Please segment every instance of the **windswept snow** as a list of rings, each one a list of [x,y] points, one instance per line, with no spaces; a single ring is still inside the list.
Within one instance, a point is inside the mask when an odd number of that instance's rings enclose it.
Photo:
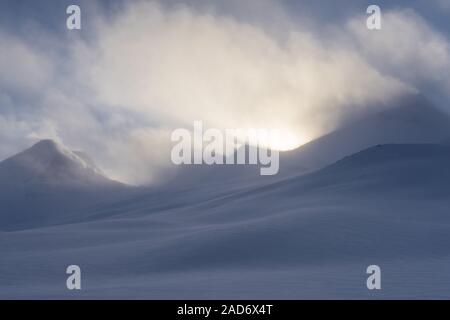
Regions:
[[[297,149],[283,154],[280,160],[280,165],[288,174],[294,169],[302,170],[306,169],[317,169],[330,164],[344,157],[378,144],[439,143],[450,137],[450,116],[436,108],[422,96],[409,96],[400,100],[396,106],[353,122]]]
[[[276,181],[280,179],[320,169],[337,161],[347,156],[379,144],[409,144],[413,143],[432,144],[440,144],[449,141],[450,133],[450,116],[436,108],[424,97],[420,95],[414,95],[401,98],[391,107],[381,111],[353,121],[338,129],[294,150],[280,153],[280,172],[277,176],[261,177],[257,166],[183,166],[175,180],[176,184],[184,184],[188,185],[197,183],[214,185],[221,184],[237,185],[248,184],[258,184]]]
[[[209,175],[214,181],[175,183],[157,188],[135,189],[110,181],[85,155],[72,152],[50,141],[45,141],[18,155],[0,163],[1,188],[0,227],[0,298],[86,298],[217,299],[380,298],[448,298],[450,290],[450,168],[450,146],[441,143],[448,137],[447,119],[432,109],[413,108],[392,110],[341,129],[287,156],[301,164],[314,160],[328,165],[308,173],[289,167],[290,172],[275,179],[261,180],[243,173],[223,183],[219,178],[228,171]],[[66,266],[78,264],[82,270],[82,290],[77,292],[66,290]],[[369,291],[366,287],[366,267],[375,264],[382,269],[382,291]],[[345,144],[346,139],[357,135],[365,135]],[[8,180],[15,187],[9,189]],[[410,109],[414,114],[403,114]]]
[[[105,177],[101,171],[82,153],[76,153],[71,151],[62,145],[50,140],[44,140],[39,142],[27,150],[19,154],[0,163],[0,180],[3,184],[7,183],[14,186],[33,183],[42,184],[65,185],[112,185],[118,183],[112,181]]]
[[[28,228],[63,223],[77,218],[79,212],[99,204],[119,199],[131,192],[130,188],[118,182],[111,180],[102,174],[92,161],[87,160],[87,156],[81,153],[74,153],[62,145],[50,140],[45,140],[39,142],[30,148],[0,163],[0,202],[2,206],[0,210],[0,230],[7,230]]]
[[[97,209],[102,215],[84,222],[20,231],[0,233],[0,248],[3,258],[0,263],[1,298],[31,297],[46,298],[230,298],[289,298],[364,298],[377,297],[406,298],[448,297],[448,271],[450,260],[450,216],[447,211],[450,204],[450,175],[444,167],[450,160],[450,147],[435,145],[384,145],[368,149],[314,173],[259,187],[250,187],[224,193],[199,188],[189,196],[181,192],[142,195]],[[77,293],[67,291],[64,286],[65,266],[77,263],[83,270],[84,289]],[[383,272],[383,290],[376,294],[365,289],[365,268],[371,264],[381,265]]]

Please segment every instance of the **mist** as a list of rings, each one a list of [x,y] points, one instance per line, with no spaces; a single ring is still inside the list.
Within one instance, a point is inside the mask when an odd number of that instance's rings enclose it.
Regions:
[[[81,30],[82,35],[49,36],[29,43],[5,31],[0,31],[0,103],[0,134],[5,138],[0,147],[0,158],[7,157],[40,139],[54,139],[76,150],[85,150],[111,178],[134,184],[154,183],[164,178],[174,167],[170,160],[171,132],[180,127],[191,128],[194,121],[201,120],[209,127],[220,129],[228,128],[277,130],[289,138],[290,144],[286,149],[293,149],[331,131],[355,116],[389,107],[391,102],[404,95],[426,90],[436,97],[448,98],[450,83],[450,52],[448,38],[426,22],[416,11],[399,9],[383,12],[383,29],[375,34],[366,29],[364,11],[345,21],[327,21],[328,28],[315,29],[314,24],[298,23],[286,7],[274,1],[265,1],[261,4],[272,9],[273,16],[269,19],[265,10],[257,10],[250,18],[239,11],[239,7],[231,2],[225,11],[214,6],[170,5],[159,2],[131,2],[123,5],[114,14],[106,16],[100,11],[90,17],[89,28]],[[19,72],[10,66],[20,66]]]

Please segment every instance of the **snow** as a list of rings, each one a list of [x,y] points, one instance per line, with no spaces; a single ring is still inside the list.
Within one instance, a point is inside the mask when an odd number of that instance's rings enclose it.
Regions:
[[[396,104],[389,108],[350,122],[342,127],[294,150],[280,153],[280,173],[272,177],[260,177],[258,166],[184,166],[175,177],[174,183],[190,185],[197,183],[214,185],[217,180],[221,184],[237,185],[246,184],[258,184],[277,181],[281,178],[286,178],[296,174],[302,174],[317,170],[333,163],[347,156],[378,144],[407,144],[411,143],[444,144],[450,140],[450,117],[432,105],[427,99],[420,95],[413,95],[401,98]]]
[[[137,189],[115,184],[101,174],[92,162],[53,143],[46,142],[0,164],[0,175],[20,183],[21,188],[39,187],[40,192],[51,192],[53,200],[63,204],[48,208],[47,198],[36,202],[24,197],[20,188],[1,199],[0,222],[0,298],[53,298],[76,299],[80,298],[217,299],[282,299],[447,298],[450,287],[450,213],[450,146],[437,143],[448,138],[446,130],[436,125],[428,137],[414,141],[387,143],[381,139],[379,144],[367,139],[368,145],[337,159],[327,158],[325,167],[306,174],[295,170],[277,179],[249,179],[247,175],[235,176],[233,182],[223,183],[171,184],[159,188]],[[82,291],[75,292],[65,289],[66,267],[74,263],[82,268]],[[380,265],[382,272],[382,291],[369,291],[366,287],[366,267],[373,264]],[[422,119],[437,119],[432,116],[412,118],[413,126],[420,136]],[[348,125],[354,137],[361,128]],[[55,157],[64,160],[48,170]],[[85,180],[85,172],[95,175],[95,179]],[[13,209],[14,197],[18,197],[20,205]],[[64,174],[53,175],[63,167]],[[17,215],[24,217],[11,223]],[[391,110],[388,122],[394,118]],[[3,178],[2,193],[6,190]]]
[[[103,184],[115,184],[105,177],[98,168],[81,157],[81,153],[72,152],[62,145],[50,140],[44,140],[39,142],[27,150],[19,154],[0,163],[0,177],[2,181],[7,181],[13,185],[27,184],[37,182],[43,182],[61,185],[69,185],[82,184],[86,185]]]
[[[36,227],[67,222],[72,220],[79,215],[79,212],[100,204],[118,199],[132,192],[130,188],[118,182],[108,179],[96,166],[82,158],[62,145],[50,140],[45,140],[39,142],[23,152],[0,163],[0,202],[2,206],[0,213],[0,230],[9,230]]]
[[[330,164],[344,157],[378,144],[390,144],[395,143],[399,144],[414,143],[439,143],[450,137],[450,117],[436,108],[422,96],[405,97],[394,107],[363,118],[349,124],[293,151],[284,154],[280,160],[280,166],[289,173],[294,169],[302,170],[309,169],[317,169]]]

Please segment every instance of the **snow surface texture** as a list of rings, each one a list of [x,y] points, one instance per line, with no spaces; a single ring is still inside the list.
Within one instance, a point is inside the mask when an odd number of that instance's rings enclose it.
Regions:
[[[242,174],[230,183],[221,183],[222,169],[208,169],[212,182],[187,182],[192,171],[183,174],[186,183],[169,185],[154,189],[134,189],[109,180],[86,158],[48,141],[42,142],[27,151],[0,164],[1,189],[0,228],[0,298],[68,298],[228,299],[373,298],[448,298],[450,294],[450,213],[450,146],[444,143],[449,137],[449,120],[430,109],[412,106],[390,110],[347,126],[287,155],[291,159],[315,159],[323,168],[304,173],[295,169],[277,179],[260,179],[252,174]],[[65,288],[66,267],[73,263],[82,268],[82,291],[70,291]],[[374,263],[382,268],[382,291],[369,291],[366,287],[366,267]],[[352,150],[345,155],[332,156],[328,148],[331,140],[336,149]],[[376,131],[370,124],[393,129]]]

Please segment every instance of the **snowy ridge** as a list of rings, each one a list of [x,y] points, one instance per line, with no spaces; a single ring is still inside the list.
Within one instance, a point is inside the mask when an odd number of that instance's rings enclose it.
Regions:
[[[80,213],[87,211],[90,207],[122,198],[135,190],[127,186],[112,180],[103,175],[100,169],[83,153],[75,153],[62,145],[50,140],[45,140],[37,143],[30,148],[0,163],[0,220],[0,230],[14,230],[32,228],[64,223],[74,220],[78,221],[85,216]]]
[[[95,164],[82,157],[83,153],[76,153],[71,151],[63,145],[50,140],[44,140],[37,143],[27,150],[0,163],[0,177],[2,181],[6,181],[11,185],[17,185],[33,183],[72,185],[112,185],[117,183],[107,178]]]

